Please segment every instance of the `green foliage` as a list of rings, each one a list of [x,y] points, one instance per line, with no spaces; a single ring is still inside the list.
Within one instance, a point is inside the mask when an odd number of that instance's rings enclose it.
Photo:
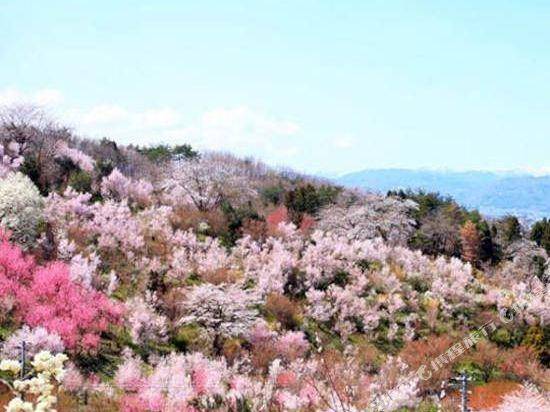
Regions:
[[[543,328],[537,325],[538,326],[531,326],[526,332],[523,337],[522,341],[522,345],[530,347],[537,353],[540,354],[545,350],[545,346],[548,346],[549,342],[545,340],[545,336]]]
[[[440,407],[432,402],[430,401],[423,401],[416,407],[416,411],[419,412],[436,412],[440,411]]]
[[[550,255],[550,220],[546,218],[538,221],[532,226],[531,230],[530,239],[537,243],[537,245],[543,247]]]
[[[477,228],[479,235],[480,239],[479,250],[479,256],[481,261],[484,261],[494,263],[498,262],[499,258],[499,253],[498,248],[493,239],[493,235],[487,221],[482,220],[477,223]]]
[[[253,410],[250,401],[242,397],[237,397],[236,402],[236,412],[252,412]]]
[[[199,326],[193,324],[189,324],[180,327],[175,333],[173,337],[171,342],[178,350],[183,352],[188,350],[199,342],[201,338],[201,331]]]
[[[75,364],[84,372],[97,374],[104,379],[109,379],[113,378],[119,365],[121,362],[120,353],[123,346],[119,346],[125,341],[118,336],[117,339],[107,340],[103,340],[102,350],[95,353],[87,353],[81,352],[74,357]]]
[[[323,350],[328,349],[335,349],[340,351],[344,349],[344,343],[336,333],[330,328],[325,325],[308,318],[303,324],[303,331],[307,339],[312,345],[316,349],[322,348]]]
[[[390,340],[388,336],[389,328],[389,322],[386,318],[380,321],[379,325],[376,330],[375,338],[372,342],[377,349],[386,354],[397,355],[404,346],[405,343],[402,337],[402,333],[398,333],[396,337]]]
[[[297,298],[305,298],[305,290],[303,287],[305,277],[305,273],[294,267],[291,272],[288,276],[286,284],[284,286],[284,291],[285,295],[288,295]]]
[[[545,279],[547,267],[548,264],[545,258],[539,255],[537,255],[533,257],[532,261],[534,269],[534,274],[542,281],[546,283],[547,279]]]
[[[84,171],[80,170],[76,170],[70,174],[68,181],[68,185],[77,191],[83,193],[92,192],[92,185],[93,181],[92,176],[88,173]]]
[[[291,220],[298,225],[304,214],[314,215],[321,207],[335,202],[337,196],[340,192],[341,188],[329,185],[324,185],[317,187],[309,183],[296,188],[286,193],[284,202],[290,214]]]
[[[5,341],[17,328],[13,325],[8,325],[7,322],[10,319],[4,319],[5,323],[4,321],[0,326],[0,341]]]
[[[227,247],[231,247],[235,245],[235,243],[242,235],[241,231],[243,224],[246,219],[256,220],[260,220],[262,219],[250,203],[244,206],[236,208],[232,206],[229,202],[223,202],[221,208],[227,220],[227,231],[221,234],[220,235],[220,242]]]
[[[512,346],[513,342],[513,338],[511,334],[507,329],[503,328],[498,328],[491,336],[491,340],[499,345],[503,346],[508,347]]]
[[[455,369],[455,373],[458,374],[466,373],[471,380],[475,384],[480,384],[485,383],[489,379],[490,371],[484,371],[482,367],[473,362],[468,361],[464,362],[461,362],[456,365]]]
[[[185,144],[181,145],[171,146],[163,144],[153,146],[145,147],[137,147],[138,152],[142,154],[146,157],[153,162],[158,162],[167,161],[175,158],[192,159],[199,157],[199,153],[192,148],[189,144]]]
[[[23,163],[20,168],[19,171],[29,177],[32,182],[38,187],[42,195],[47,195],[49,192],[49,188],[45,187],[41,187],[40,180],[40,169],[37,160],[34,156],[26,156]]]
[[[183,157],[187,159],[194,159],[199,157],[200,156],[199,152],[194,150],[189,144],[185,144],[181,145],[178,145],[174,146],[172,150],[172,154],[177,157]]]
[[[411,276],[407,278],[408,282],[414,290],[420,293],[424,293],[428,291],[429,289],[429,285],[427,281],[423,278],[420,276]]]
[[[63,182],[74,172],[78,171],[79,167],[68,157],[58,157],[54,159],[59,168],[60,175],[56,178],[58,179],[58,184]]]
[[[115,168],[122,169],[126,166],[127,162],[126,158],[115,142],[104,137],[100,142],[99,147],[94,157],[96,164],[96,169],[98,173],[98,177],[101,178],[109,175]]]
[[[284,196],[285,188],[280,185],[271,185],[261,189],[260,194],[264,203],[269,204],[279,205],[282,201]]]
[[[100,159],[96,161],[96,168],[100,177],[104,177],[109,175],[114,170],[115,166],[114,162],[108,159]]]
[[[319,201],[321,207],[335,202],[338,195],[342,190],[342,188],[338,186],[327,185],[323,185],[317,188],[317,194]]]
[[[505,242],[511,243],[517,240],[521,239],[521,226],[517,217],[513,216],[506,216],[502,221],[502,235]]]
[[[453,204],[454,202],[451,196],[443,196],[436,192],[426,192],[422,190],[414,191],[410,189],[405,190],[399,189],[401,190],[388,191],[388,196],[396,196],[405,199],[409,199],[414,201],[418,204],[418,208],[413,212],[413,216],[417,221],[425,217],[429,214],[446,205]]]

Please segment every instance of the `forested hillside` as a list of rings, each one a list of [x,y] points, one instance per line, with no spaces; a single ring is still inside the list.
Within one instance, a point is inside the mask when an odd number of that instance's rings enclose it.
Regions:
[[[452,379],[466,372],[473,388],[469,406],[478,411],[549,411],[550,316],[549,291],[550,222],[544,219],[526,227],[514,215],[491,219],[435,192],[394,191],[384,195],[352,190],[286,170],[275,170],[257,161],[214,152],[199,152],[182,141],[180,146],[123,146],[108,138],[99,141],[82,138],[30,106],[5,109],[0,119],[0,366],[2,405],[9,411],[94,410],[153,411],[457,411],[460,403]]]

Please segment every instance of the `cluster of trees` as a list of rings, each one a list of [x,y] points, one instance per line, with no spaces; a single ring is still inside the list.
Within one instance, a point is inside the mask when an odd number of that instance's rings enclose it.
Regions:
[[[508,252],[509,246],[521,240],[531,240],[548,252],[550,235],[549,222],[545,219],[534,223],[530,229],[523,226],[517,217],[511,215],[495,219],[488,219],[475,210],[469,210],[457,204],[452,198],[442,196],[437,193],[428,193],[421,191],[407,191],[399,190],[388,192],[388,196],[396,196],[400,198],[413,200],[418,206],[412,214],[416,222],[416,230],[409,241],[409,246],[432,256],[443,255],[460,257],[478,267],[494,266],[511,257]]]

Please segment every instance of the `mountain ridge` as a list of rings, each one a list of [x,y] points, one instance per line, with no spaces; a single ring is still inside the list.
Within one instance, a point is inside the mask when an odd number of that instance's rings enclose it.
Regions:
[[[379,192],[386,192],[390,190],[406,189],[436,192],[453,197],[456,201],[468,208],[476,208],[486,215],[497,217],[509,214],[513,214],[528,220],[535,220],[543,217],[550,216],[550,175],[543,175],[539,176],[519,171],[505,171],[501,172],[485,171],[463,171],[393,168],[385,169],[367,169],[346,174],[334,179],[336,183],[348,187],[352,187]]]

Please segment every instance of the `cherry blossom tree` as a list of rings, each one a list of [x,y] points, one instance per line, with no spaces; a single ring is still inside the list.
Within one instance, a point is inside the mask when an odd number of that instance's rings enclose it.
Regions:
[[[320,230],[334,233],[340,236],[355,240],[362,240],[380,237],[393,244],[405,245],[415,230],[415,220],[410,216],[416,205],[413,201],[400,199],[395,197],[385,197],[369,194],[350,205],[346,203],[327,207],[320,212],[318,226]]]
[[[193,205],[200,211],[207,211],[212,210],[219,206],[224,199],[234,202],[241,202],[252,196],[255,192],[250,185],[250,181],[243,175],[244,170],[236,164],[228,162],[218,157],[202,157],[198,159],[174,161],[168,169],[166,178],[163,184],[166,199],[170,204],[175,205],[183,203]]]
[[[179,322],[184,324],[195,323],[204,328],[209,335],[213,337],[215,350],[219,352],[222,338],[244,335],[258,317],[258,311],[253,307],[258,303],[258,299],[253,293],[243,290],[238,285],[219,285],[205,284],[191,288],[182,303],[184,316]]]

